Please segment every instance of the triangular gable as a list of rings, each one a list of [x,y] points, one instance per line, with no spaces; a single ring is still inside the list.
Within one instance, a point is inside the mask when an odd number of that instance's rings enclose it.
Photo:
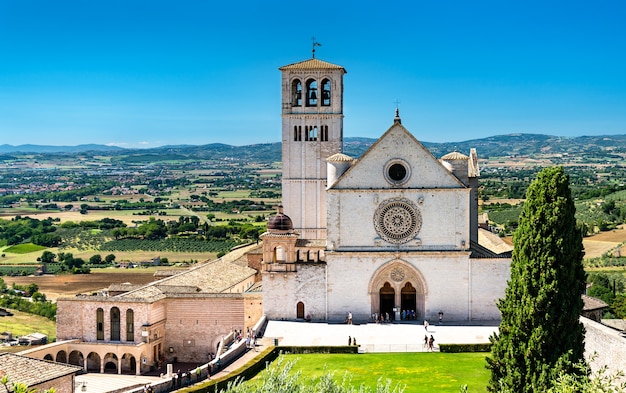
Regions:
[[[398,188],[422,188],[426,189],[443,188],[466,188],[463,184],[443,166],[439,160],[427,149],[401,124],[397,123],[385,132],[363,155],[352,167],[345,172],[331,188],[336,189],[375,189]],[[410,166],[410,175],[407,181],[400,186],[394,186],[385,179],[385,167],[391,160],[402,160]]]

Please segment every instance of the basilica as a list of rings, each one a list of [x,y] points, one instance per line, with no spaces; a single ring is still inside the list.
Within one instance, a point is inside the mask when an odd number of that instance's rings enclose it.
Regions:
[[[434,157],[402,123],[398,110],[376,143],[358,159],[343,154],[343,78],[347,71],[343,67],[314,58],[282,67],[282,181],[283,209],[269,221],[267,233],[263,234],[262,282],[263,286],[263,312],[270,319],[300,319],[335,322],[345,321],[348,315],[358,321],[371,321],[381,315],[391,320],[398,320],[408,314],[420,320],[438,318],[440,314],[453,321],[499,320],[500,316],[495,302],[503,296],[510,270],[511,249],[489,232],[478,227],[478,184],[479,170],[477,152],[473,149],[466,155],[455,151],[438,158]]]
[[[164,364],[182,362],[203,363],[222,352],[224,339],[236,331],[248,331],[261,319],[345,322],[365,323],[383,316],[388,321],[435,319],[444,315],[447,321],[492,321],[500,318],[496,303],[503,295],[510,272],[511,248],[478,224],[478,156],[473,148],[467,155],[455,151],[436,159],[402,123],[399,111],[390,117],[390,128],[381,131],[381,136],[358,160],[343,153],[343,78],[347,71],[343,67],[313,58],[281,67],[282,81],[282,207],[269,219],[267,232],[261,235],[262,244],[244,246],[226,255],[143,286],[121,285],[89,295],[57,299],[57,342],[29,352],[29,356],[78,366],[87,372],[137,375],[160,369]]]

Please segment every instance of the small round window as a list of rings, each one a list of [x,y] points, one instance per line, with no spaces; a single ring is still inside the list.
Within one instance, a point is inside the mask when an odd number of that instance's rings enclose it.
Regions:
[[[394,159],[389,161],[385,167],[385,172],[384,172],[386,180],[394,186],[400,186],[406,183],[411,175],[410,166],[403,160],[398,159]]]
[[[395,163],[390,166],[388,172],[389,176],[393,181],[398,182],[402,181],[406,177],[407,171],[404,165],[403,165],[399,163]]]

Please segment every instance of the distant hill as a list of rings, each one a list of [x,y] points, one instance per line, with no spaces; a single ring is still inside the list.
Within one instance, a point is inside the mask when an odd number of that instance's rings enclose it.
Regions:
[[[96,144],[84,144],[73,146],[63,146],[41,145],[27,144],[15,146],[6,144],[0,145],[0,153],[13,153],[17,152],[28,153],[69,153],[76,152],[99,151],[109,152],[110,151],[119,151],[124,149],[120,147]]]
[[[536,134],[507,134],[458,142],[436,143],[421,141],[437,158],[453,151],[458,151],[468,155],[471,148],[476,148],[480,158],[539,156],[560,156],[573,158],[594,157],[623,157],[626,153],[626,135],[616,135],[564,137]],[[269,163],[281,161],[281,142],[236,146],[218,143],[203,145],[175,145],[144,149],[125,149],[119,147],[93,144],[76,146],[0,145],[0,154],[23,152],[46,154],[56,154],[87,153],[91,151],[106,152],[114,156],[120,161],[142,163],[171,159],[208,160],[231,160]],[[344,153],[355,158],[359,157],[377,140],[373,138],[355,137],[346,137],[344,141]]]

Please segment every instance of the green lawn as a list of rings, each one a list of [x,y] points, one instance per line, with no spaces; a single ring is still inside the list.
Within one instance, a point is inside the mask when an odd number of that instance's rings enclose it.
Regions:
[[[23,243],[25,244],[20,244],[14,245],[3,250],[3,252],[19,254],[25,254],[38,251],[44,250],[47,248],[42,246],[36,245],[32,243]]]
[[[386,353],[364,354],[326,354],[282,355],[285,361],[297,360],[292,370],[301,372],[301,377],[307,379],[318,378],[327,370],[334,370],[336,379],[340,380],[345,372],[350,373],[354,386],[365,385],[371,389],[375,388],[379,378],[392,380],[392,387],[397,383],[406,386],[404,393],[429,392],[453,392],[458,393],[461,385],[468,385],[468,393],[485,392],[489,377],[489,372],[485,367],[486,363],[485,359],[486,353],[427,353]],[[262,372],[257,378],[263,376]]]

